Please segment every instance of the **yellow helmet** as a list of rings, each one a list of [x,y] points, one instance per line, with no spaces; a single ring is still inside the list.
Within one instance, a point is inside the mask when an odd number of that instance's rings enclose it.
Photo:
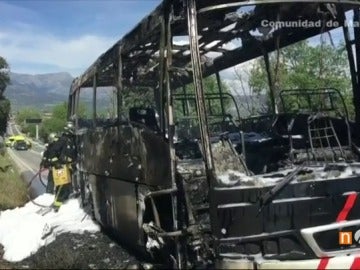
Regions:
[[[53,132],[49,134],[48,139],[49,143],[52,143],[58,140],[58,135],[54,132]]]
[[[72,134],[74,133],[74,128],[75,130],[74,125],[74,123],[72,121],[68,121],[65,126],[64,128],[65,132]]]

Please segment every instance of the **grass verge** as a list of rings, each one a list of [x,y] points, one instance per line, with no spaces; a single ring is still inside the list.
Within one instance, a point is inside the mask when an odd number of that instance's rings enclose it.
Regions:
[[[4,155],[0,155],[0,210],[11,209],[20,206],[24,204],[28,201],[27,194],[27,188],[25,182],[21,178],[20,174],[18,171],[16,166],[12,160],[6,152]]]
[[[24,205],[28,201],[27,194],[27,188],[25,183],[22,179],[18,170],[14,162],[7,153],[1,152],[0,157],[0,211],[13,208]],[[2,256],[4,251],[2,246],[0,243],[0,269],[17,269],[12,264],[6,261],[2,260]]]

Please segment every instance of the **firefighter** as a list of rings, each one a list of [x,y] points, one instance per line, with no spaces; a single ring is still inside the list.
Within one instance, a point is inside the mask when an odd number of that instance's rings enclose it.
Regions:
[[[67,141],[64,136],[59,137],[56,133],[51,133],[48,138],[49,144],[47,148],[44,153],[41,166],[49,168],[49,174],[48,179],[47,192],[52,193],[54,192],[54,185],[55,187],[55,199],[53,204],[53,208],[57,211],[65,200],[67,200],[71,191],[70,173],[68,173],[68,155],[66,150],[67,148]],[[56,179],[62,179],[62,182],[58,180]],[[56,173],[56,175],[53,174]]]
[[[54,161],[58,160],[57,159],[57,155],[59,155],[60,151],[59,144],[55,142],[59,141],[58,140],[58,137],[56,133],[50,133],[48,137],[48,144],[43,154],[43,156],[40,165],[41,168],[46,168],[49,170],[48,177],[48,181],[46,189],[46,192],[49,193],[53,194],[54,192],[54,182],[53,177],[52,168],[54,165]]]

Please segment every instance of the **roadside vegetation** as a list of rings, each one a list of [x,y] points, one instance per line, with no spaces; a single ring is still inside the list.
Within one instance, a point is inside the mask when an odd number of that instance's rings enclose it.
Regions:
[[[26,185],[22,179],[21,179],[20,175],[13,162],[6,152],[3,142],[1,142],[0,145],[0,211],[3,210],[20,206],[27,202],[27,190]],[[10,69],[6,59],[0,56],[0,136],[4,136],[6,132],[8,119],[9,119],[10,107],[10,102],[4,95],[6,88],[10,83]]]
[[[68,107],[67,102],[63,102],[56,105],[52,108],[51,113],[51,117],[44,119],[40,125],[39,134],[40,138],[46,142],[48,134],[52,132],[58,132],[56,133],[62,132],[64,127],[67,120],[67,113]],[[30,137],[35,137],[36,129],[35,124],[29,124],[25,123],[25,119],[32,118],[42,118],[43,113],[39,109],[32,107],[27,107],[20,110],[16,113],[15,118],[16,123],[20,126],[21,132],[25,133]],[[87,110],[85,105],[80,107],[80,115],[86,114]]]
[[[344,97],[346,105],[349,110],[350,118],[354,118],[354,107],[350,73],[346,48],[344,42],[339,42],[335,44],[327,43],[324,40],[317,44],[312,44],[309,40],[305,40],[271,53],[269,55],[269,66],[272,77],[271,85],[276,99],[281,91],[291,89],[303,89],[334,88],[339,90]],[[270,113],[271,103],[267,71],[264,59],[261,57],[252,61],[252,65],[242,66],[235,68],[236,79],[232,88],[236,93],[248,97],[243,104],[239,104],[240,107],[245,107],[250,115],[254,115]],[[257,96],[266,96],[267,106],[259,109]]]
[[[25,182],[21,178],[19,173],[14,163],[8,155],[7,153],[2,154],[4,155],[0,155],[0,210],[11,209],[20,206],[24,204],[28,201],[27,194],[27,188]]]
[[[35,119],[41,118],[41,113],[38,109],[31,107],[25,107],[15,115],[15,118],[16,122],[20,128],[22,133],[28,134],[33,137],[35,137],[36,130],[35,125],[30,125],[25,123],[25,120],[28,119],[34,118]]]
[[[59,132],[63,131],[63,129],[67,120],[67,110],[68,110],[67,106],[67,102],[64,102],[54,106],[52,110],[52,114],[51,118],[43,120],[43,121],[40,127],[40,137],[44,139],[45,140],[50,132]]]
[[[0,135],[2,136],[6,133],[7,123],[9,117],[10,111],[10,102],[4,95],[4,93],[8,84],[10,84],[10,75],[9,77],[10,70],[9,66],[5,58],[4,58],[0,56]]]
[[[43,119],[42,123],[40,124],[39,135],[41,139],[45,140],[50,132],[60,132],[64,126],[66,122],[67,104],[65,102],[54,106],[51,112],[51,117],[47,119]],[[31,118],[42,118],[42,113],[39,109],[32,107],[27,107],[18,111],[15,116],[15,120],[19,127],[21,131],[29,136],[34,138],[36,133],[36,128],[35,124],[27,124],[24,120]]]

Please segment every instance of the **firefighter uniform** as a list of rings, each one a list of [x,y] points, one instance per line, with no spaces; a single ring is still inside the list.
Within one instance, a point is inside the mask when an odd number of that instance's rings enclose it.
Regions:
[[[78,190],[77,180],[75,176],[77,152],[74,132],[75,134],[75,129],[73,123],[74,122],[68,121],[65,127],[64,126],[64,131],[61,138],[64,142],[63,142],[65,146],[62,150],[61,156],[61,160],[68,165],[70,172],[72,183],[72,188],[75,192],[75,194]]]
[[[70,165],[70,169],[73,170],[75,169],[75,164],[77,155],[74,132],[72,128],[69,128],[69,124],[65,127],[65,131],[62,135],[60,139],[62,142],[64,146],[62,149],[61,155],[60,157],[63,162]]]
[[[62,145],[63,144],[59,143],[59,139],[56,133],[50,133],[49,137],[48,138],[48,145],[45,150],[43,154],[42,160],[39,167],[43,167],[49,169],[48,177],[48,181],[46,189],[46,192],[49,193],[53,194],[54,192],[54,185],[53,174],[52,169],[56,166],[58,167],[59,163],[59,159],[62,149]]]
[[[62,204],[63,202],[67,200],[71,192],[71,180],[62,183],[56,182],[54,178],[58,177],[57,173],[62,172],[69,173],[68,178],[70,178],[70,166],[73,161],[74,163],[74,156],[72,143],[67,137],[64,133],[60,138],[50,133],[49,140],[49,144],[43,155],[42,166],[49,168],[48,184],[47,188],[47,192],[53,193],[55,183],[55,199],[53,204],[54,208],[58,209]],[[54,139],[51,138],[54,137]]]

